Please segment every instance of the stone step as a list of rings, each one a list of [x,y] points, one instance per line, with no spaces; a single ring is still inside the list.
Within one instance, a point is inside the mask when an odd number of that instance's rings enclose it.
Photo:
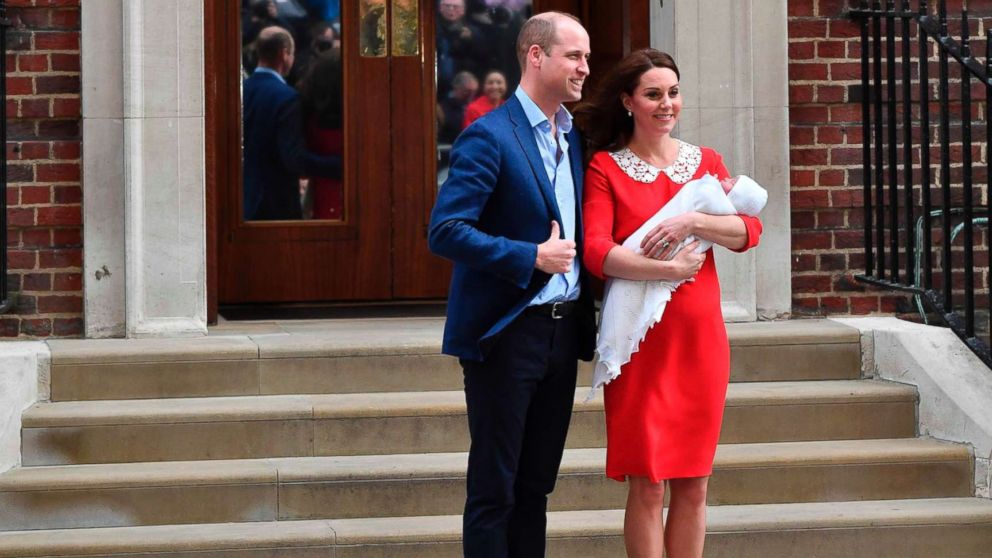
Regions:
[[[39,403],[23,413],[22,461],[25,466],[92,463],[411,453],[466,451],[468,444],[464,399],[461,391],[354,394],[340,394]],[[805,381],[732,384],[729,389],[721,442],[730,443],[915,437],[917,392],[913,386],[877,381]],[[586,403],[587,389],[578,388],[567,447],[578,448],[603,447],[605,438],[601,396]]]
[[[88,465],[23,468],[0,476],[0,531],[172,524],[458,514],[464,503],[465,453],[399,455]],[[717,452],[709,496],[711,505],[955,497],[971,496],[971,453],[967,446],[922,439],[872,440],[721,445]],[[557,511],[618,508],[624,505],[627,486],[604,477],[605,449],[566,449],[557,486],[550,508]]]
[[[283,329],[235,336],[237,329],[222,329],[220,335],[196,339],[163,339],[51,340],[51,396],[53,401],[142,399],[292,394],[347,393],[462,389],[463,383],[457,360],[439,354],[443,319],[401,319],[306,322]],[[745,381],[856,379],[860,376],[860,334],[856,329],[827,320],[797,320],[727,325],[732,357],[732,381]],[[591,381],[591,365],[584,364],[581,379],[585,386]]]
[[[705,554],[706,558],[841,558],[894,555],[901,558],[984,557],[992,545],[992,501],[974,498],[949,498],[881,501],[714,506],[707,509],[708,531]],[[330,555],[340,558],[453,558],[461,556],[460,515],[399,518],[316,520],[104,528],[0,533],[0,558],[80,557],[243,558],[323,558]],[[623,556],[623,510],[550,512],[548,531],[548,556],[554,558],[600,558]]]

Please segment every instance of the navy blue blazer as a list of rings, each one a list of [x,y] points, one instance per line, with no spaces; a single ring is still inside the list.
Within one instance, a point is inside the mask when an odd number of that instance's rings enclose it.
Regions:
[[[268,72],[257,72],[243,82],[243,130],[244,138],[243,171],[244,193],[243,211],[245,220],[284,219],[298,219],[302,217],[298,181],[301,176],[341,177],[341,158],[337,156],[325,156],[314,154],[306,149],[303,128],[303,118],[300,93]]]
[[[431,216],[429,241],[432,252],[455,262],[450,288],[442,352],[473,361],[483,361],[504,328],[523,311],[550,279],[550,275],[535,268],[537,245],[547,240],[554,219],[564,231],[552,184],[548,178],[531,126],[519,101],[513,95],[506,103],[477,120],[460,135],[453,147],[448,178],[441,188]],[[582,221],[581,217],[583,174],[582,139],[574,126],[567,138],[576,199],[576,240],[580,259],[582,252]],[[579,358],[591,360],[595,341],[595,328],[591,289],[587,274],[581,270],[580,318],[583,322]]]

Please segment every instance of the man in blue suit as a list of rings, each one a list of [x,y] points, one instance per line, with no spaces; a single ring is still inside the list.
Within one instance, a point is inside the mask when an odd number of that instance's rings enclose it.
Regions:
[[[463,521],[463,543],[465,557],[544,557],[547,498],[554,488],[575,396],[577,359],[592,359],[595,333],[591,292],[579,258],[582,242],[581,220],[582,164],[581,139],[563,102],[580,100],[583,83],[588,74],[589,37],[579,22],[570,15],[548,11],[525,22],[516,45],[523,76],[514,97],[467,128],[453,146],[449,176],[440,191],[432,214],[429,240],[432,251],[454,262],[442,352],[459,357],[463,369],[471,444],[467,478],[467,497]]]
[[[292,68],[294,59],[294,46],[292,36],[285,30],[275,25],[262,30],[257,38],[258,66],[252,75],[243,83],[243,124],[244,136],[243,175],[244,189],[243,212],[245,220],[285,220],[303,218],[299,182],[300,176],[318,176],[339,179],[341,175],[341,158],[337,156],[321,156],[308,151],[305,146],[303,132],[303,118],[299,93],[285,82],[284,78]]]

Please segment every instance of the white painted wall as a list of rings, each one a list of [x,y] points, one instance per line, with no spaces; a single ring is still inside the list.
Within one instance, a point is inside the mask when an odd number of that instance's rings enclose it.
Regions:
[[[90,0],[82,4],[81,18],[83,154],[84,309],[86,336],[93,338],[126,336],[125,206],[123,80],[122,64],[123,38],[123,14],[121,0]]]
[[[834,318],[839,322],[859,329],[862,335],[863,371],[867,376],[911,384],[918,388],[920,396],[919,411],[920,435],[969,444],[975,451],[975,487],[977,496],[992,498],[992,377],[992,371],[979,360],[952,331],[946,328],[922,325],[886,317],[871,318]]]
[[[50,395],[50,358],[47,346],[44,342],[0,342],[0,473],[21,464],[21,419],[23,411],[40,400],[47,400]]]
[[[721,153],[731,174],[748,174],[770,191],[768,205],[761,214],[764,230],[759,248],[739,256],[721,248],[714,251],[721,281],[724,315],[728,322],[780,317],[791,313],[791,236],[789,188],[787,0],[672,0],[652,5],[651,46],[672,54],[680,68],[684,106],[676,135],[689,142],[714,148]]]
[[[83,112],[84,128],[84,224],[86,252],[84,263],[85,320],[88,337],[205,335],[206,331],[206,282],[203,3],[198,0],[89,0],[82,4]]]

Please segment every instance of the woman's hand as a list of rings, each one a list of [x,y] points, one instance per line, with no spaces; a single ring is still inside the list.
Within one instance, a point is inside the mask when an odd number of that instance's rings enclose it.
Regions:
[[[694,234],[697,212],[690,212],[663,221],[648,233],[641,242],[641,249],[644,256],[655,259],[665,260],[671,257],[681,242],[691,234]]]
[[[682,250],[668,263],[672,275],[671,280],[692,280],[699,271],[706,259],[706,253],[696,253],[695,251],[699,244],[698,239],[689,244]]]

